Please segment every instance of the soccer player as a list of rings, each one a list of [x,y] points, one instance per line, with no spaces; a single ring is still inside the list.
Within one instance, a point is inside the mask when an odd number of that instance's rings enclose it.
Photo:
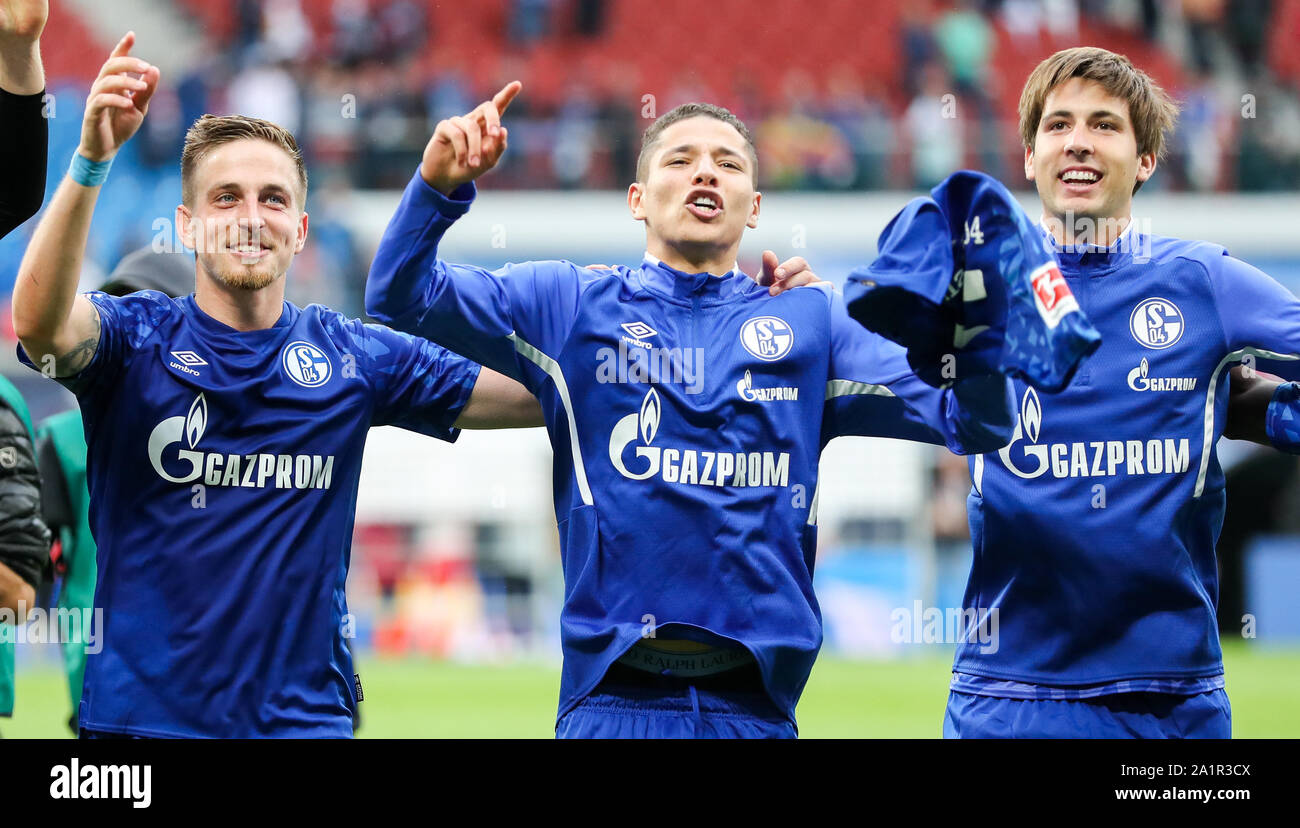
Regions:
[[[316,304],[301,309],[284,300],[286,270],[307,241],[306,174],[297,144],[286,130],[257,118],[204,116],[189,129],[182,157],[182,201],[175,213],[180,237],[196,253],[195,294],[178,299],[150,290],[123,297],[75,293],[92,212],[113,156],[140,126],[159,80],[158,69],[128,54],[135,38],[130,32],[113,51],[90,90],[79,149],[40,223],[21,266],[12,304],[24,358],[76,393],[85,423],[91,528],[99,551],[95,606],[102,610],[101,652],[88,654],[79,722],[84,735],[163,737],[351,736],[357,688],[344,636],[349,628],[344,590],[363,447],[369,427],[388,423],[451,441],[459,428],[528,425],[540,420],[536,402],[522,387],[425,341],[344,317]]]
[[[1038,187],[1044,224],[1073,295],[1102,335],[1102,346],[1061,393],[1040,394],[1017,383],[1020,417],[1010,446],[972,458],[969,506],[974,561],[964,600],[967,608],[999,613],[999,640],[995,649],[974,642],[958,646],[944,728],[948,737],[1229,737],[1232,725],[1216,623],[1217,577],[1214,546],[1224,517],[1224,477],[1214,450],[1228,416],[1230,368],[1243,360],[1271,358],[1280,367],[1300,358],[1300,300],[1260,271],[1230,256],[1218,245],[1147,234],[1132,219],[1134,193],[1153,175],[1178,110],[1166,93],[1124,56],[1085,46],[1057,52],[1032,71],[1019,100],[1025,175]],[[1261,439],[1263,419],[1252,404],[1254,424],[1236,414],[1238,435]],[[1238,396],[1259,400],[1259,388],[1241,387]]]
[[[874,434],[932,441],[958,452],[991,450],[1007,442],[1011,417],[1006,382],[996,369],[972,370],[944,392],[924,384],[910,370],[904,350],[849,320],[842,297],[824,285],[770,293],[738,269],[736,258],[743,232],[758,223],[757,157],[747,127],[724,108],[687,104],[661,116],[646,132],[628,202],[632,217],[646,225],[647,253],[639,266],[596,271],[566,262],[528,262],[490,271],[439,260],[437,244],[475,199],[474,181],[500,161],[509,135],[500,118],[521,87],[516,81],[467,115],[440,122],[381,242],[367,283],[367,308],[374,316],[430,338],[522,382],[541,398],[555,455],[554,491],[566,582],[561,624],[564,657],[557,725],[560,737],[793,737],[795,707],[821,643],[822,629],[811,580],[815,557],[817,465],[822,446],[839,434]],[[803,262],[778,263],[767,250],[764,273],[781,279]]]

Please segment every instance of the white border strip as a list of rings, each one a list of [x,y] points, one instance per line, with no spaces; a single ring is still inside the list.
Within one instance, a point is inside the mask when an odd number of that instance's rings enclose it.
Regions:
[[[556,361],[519,337],[513,331],[508,337],[513,341],[517,352],[540,368],[553,380],[567,414],[574,473],[580,493],[585,505],[594,505],[584,468],[573,408],[566,382],[561,369]]]
[[[1207,473],[1214,432],[1214,410],[1218,379],[1221,372],[1230,362],[1237,362],[1242,357],[1248,354],[1267,359],[1290,361],[1300,359],[1300,354],[1282,354],[1252,347],[1247,347],[1227,354],[1220,362],[1211,376],[1208,387],[1204,419],[1204,433],[1202,454],[1193,496],[1197,498],[1201,497]]]
[[[837,397],[855,395],[874,395],[890,397],[897,396],[884,385],[857,382],[848,380],[828,380],[825,392],[825,399],[829,400]],[[817,525],[817,512],[820,488],[820,474],[815,488],[807,525],[812,526]]]
[[[828,380],[825,395],[826,400],[842,396],[857,395],[875,395],[891,397],[896,396],[887,386],[844,380]]]

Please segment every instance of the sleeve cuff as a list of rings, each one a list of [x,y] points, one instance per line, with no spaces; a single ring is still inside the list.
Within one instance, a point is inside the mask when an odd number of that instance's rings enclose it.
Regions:
[[[476,196],[476,185],[471,181],[459,186],[448,196],[441,193],[426,182],[420,174],[418,168],[411,182],[411,188],[420,194],[421,200],[433,207],[439,215],[449,218],[458,218],[468,212]]]
[[[1300,397],[1300,384],[1292,382],[1280,384],[1275,391],[1272,399],[1267,407],[1265,428],[1267,436],[1274,448],[1285,453],[1300,454],[1300,405],[1296,404]]]

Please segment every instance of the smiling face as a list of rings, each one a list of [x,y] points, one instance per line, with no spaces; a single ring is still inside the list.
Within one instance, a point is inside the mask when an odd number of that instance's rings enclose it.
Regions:
[[[259,290],[273,284],[286,274],[294,255],[302,250],[307,237],[308,217],[303,210],[301,189],[295,163],[281,147],[263,139],[243,138],[219,145],[206,152],[194,170],[193,203],[177,207],[177,219],[185,245],[196,251],[200,280],[204,275],[232,289]]]
[[[1129,218],[1135,186],[1149,179],[1156,167],[1156,153],[1139,154],[1128,102],[1108,93],[1099,82],[1073,77],[1052,89],[1046,97],[1032,147],[1025,150],[1025,176],[1036,183],[1046,218],[1060,223],[1066,232],[1057,241],[1072,243],[1077,230],[1092,233],[1092,243],[1110,244]]]
[[[688,271],[722,273],[733,267],[745,227],[756,227],[761,196],[754,188],[754,163],[747,152],[745,138],[731,125],[710,116],[694,116],[671,124],[660,133],[649,157],[644,178],[629,187],[628,202],[633,217],[646,225],[648,251],[672,267]]]

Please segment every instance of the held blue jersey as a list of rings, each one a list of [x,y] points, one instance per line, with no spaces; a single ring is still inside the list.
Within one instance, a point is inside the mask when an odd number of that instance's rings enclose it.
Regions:
[[[1300,300],[1260,271],[1230,256],[1218,245],[1141,234],[1132,226],[1112,249],[1059,250],[1061,268],[1075,297],[1102,335],[1102,345],[1062,392],[1048,394],[1017,383],[1019,418],[1010,446],[971,459],[973,486],[968,505],[975,558],[963,603],[978,614],[997,610],[998,641],[959,645],[953,689],[1014,697],[1045,697],[1029,685],[1051,685],[1074,697],[1140,690],[1194,694],[1220,685],[1223,670],[1216,620],[1218,582],[1215,549],[1225,509],[1224,477],[1214,450],[1226,422],[1229,370],[1244,359],[1293,377],[1300,366]]]
[[[790,719],[823,637],[819,609],[812,590],[818,457],[826,441],[839,434],[877,434],[943,443],[957,451],[991,449],[1008,441],[1012,417],[1007,383],[1001,375],[974,379],[945,392],[925,385],[909,370],[904,350],[849,320],[842,297],[831,291],[806,287],[774,297],[737,269],[724,276],[681,273],[648,256],[638,268],[587,269],[567,262],[527,262],[494,271],[446,263],[436,256],[441,235],[471,206],[472,184],[444,197],[415,176],[379,246],[367,286],[368,311],[378,318],[425,336],[522,382],[540,398],[554,452],[554,494],[565,581],[561,628],[564,657],[559,712],[561,716],[593,690],[612,662],[644,635],[679,637],[706,634],[746,646],[758,662],[768,694]]]
[[[99,347],[85,371],[61,381],[78,395],[87,438],[90,523],[99,550],[95,606],[102,610],[101,651],[88,654],[80,716],[81,728],[156,737],[350,737],[355,698],[351,658],[344,642],[346,606],[344,591],[363,448],[369,426],[392,424],[448,440],[477,379],[478,366],[425,341],[375,325],[365,325],[315,304],[302,310],[286,302],[278,323],[267,329],[240,333],[202,313],[191,296],[174,300],[147,290],[121,298],[90,294],[102,320]]]

